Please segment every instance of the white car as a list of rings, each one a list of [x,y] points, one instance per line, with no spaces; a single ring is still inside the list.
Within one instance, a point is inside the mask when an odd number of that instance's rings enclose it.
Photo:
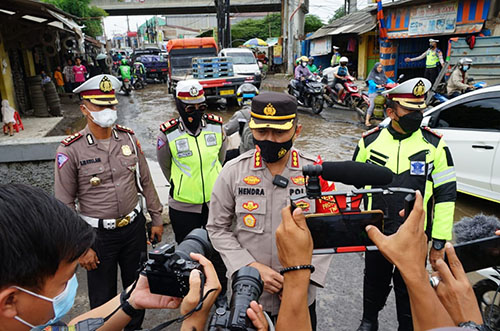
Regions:
[[[457,178],[458,191],[468,194],[500,203],[500,86],[491,86],[464,94],[425,111],[422,126],[427,126],[440,133],[449,147],[453,157]]]

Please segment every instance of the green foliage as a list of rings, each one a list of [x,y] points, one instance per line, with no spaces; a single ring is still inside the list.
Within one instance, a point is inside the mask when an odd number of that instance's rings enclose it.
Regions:
[[[345,11],[343,6],[341,6],[335,11],[333,16],[329,18],[328,22],[329,24],[338,19],[346,15]]]
[[[323,22],[322,21],[317,15],[309,14],[305,16],[305,20],[304,33],[306,34],[312,32],[314,32],[323,26]]]
[[[64,11],[75,16],[82,18],[82,23],[86,26],[83,30],[84,33],[92,37],[99,36],[103,34],[103,30],[101,22],[101,18],[108,15],[104,10],[95,6],[90,6],[91,0],[43,0],[44,2],[52,4]]]
[[[247,40],[253,38],[259,38],[265,40],[270,37],[279,37],[281,34],[281,15],[278,13],[274,13],[266,16],[265,18],[256,20],[254,19],[246,19],[239,22],[231,26],[231,35],[233,42],[231,47],[237,47],[242,44]]]

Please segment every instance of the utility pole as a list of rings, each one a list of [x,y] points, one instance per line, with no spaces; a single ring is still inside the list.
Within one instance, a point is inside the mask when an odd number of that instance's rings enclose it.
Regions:
[[[214,0],[216,9],[217,23],[217,27],[218,43],[221,48],[226,48],[230,46],[231,41],[230,26],[230,0]]]

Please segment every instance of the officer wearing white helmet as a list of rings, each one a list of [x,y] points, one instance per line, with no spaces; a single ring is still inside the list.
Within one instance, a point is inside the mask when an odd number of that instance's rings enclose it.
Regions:
[[[343,83],[345,82],[346,78],[346,77],[350,75],[347,66],[348,62],[348,58],[344,56],[345,57],[341,57],[339,61],[339,65],[335,67],[333,72],[334,76],[334,80],[333,85],[335,89],[336,89],[339,96],[343,95],[344,89]],[[340,103],[340,96],[338,99]]]
[[[451,240],[452,236],[453,216],[456,197],[456,177],[451,154],[441,135],[426,127],[421,127],[423,111],[427,108],[423,98],[432,85],[426,78],[413,78],[392,89],[382,93],[386,98],[386,113],[391,120],[387,128],[378,127],[363,134],[353,156],[353,161],[376,164],[390,169],[393,173],[393,180],[387,187],[402,187],[420,191],[424,199],[424,208],[426,212],[426,232],[428,240],[433,240],[428,256],[430,264],[434,269],[437,260],[444,257],[444,246],[447,240]],[[397,306],[398,330],[413,330],[413,326],[408,293],[405,283],[398,269],[378,252],[366,252],[363,292],[363,319],[357,331],[378,331],[378,313],[384,306],[391,289],[391,279],[394,286]],[[368,204],[372,210],[378,209],[383,210],[387,217],[384,224],[384,234],[389,235],[394,234],[405,220],[398,214],[404,207],[405,194],[397,193],[388,197],[369,197]]]
[[[421,60],[425,58],[426,59],[425,66],[424,77],[429,80],[433,85],[439,73],[440,68],[438,65],[444,66],[443,54],[441,50],[437,48],[437,43],[440,41],[432,38],[429,41],[430,48],[419,56],[414,58],[408,58],[410,57],[405,58],[405,62],[412,62]]]
[[[140,262],[141,254],[146,252],[145,218],[143,214],[143,208],[138,198],[138,192],[145,196],[148,211],[153,221],[151,240],[155,238],[160,241],[162,236],[163,226],[161,217],[162,207],[153,183],[146,160],[138,140],[131,129],[115,124],[117,118],[116,99],[115,92],[120,89],[121,83],[117,78],[111,75],[98,75],[88,80],[73,91],[79,94],[82,99],[80,109],[87,120],[87,126],[81,131],[64,139],[57,150],[55,166],[55,197],[69,207],[79,212],[80,217],[95,229],[97,236],[96,242],[79,260],[80,265],[87,270],[87,275],[90,305],[92,309],[101,306],[117,295],[117,268],[119,264],[123,288],[130,286],[136,278],[136,271]],[[124,330],[133,330],[140,329],[144,315],[144,310],[135,315],[131,323]]]
[[[468,71],[472,65],[473,61],[471,58],[461,58],[456,66],[447,82],[447,92],[450,98],[453,98],[460,95],[460,94],[464,93],[473,88],[473,87],[467,83],[469,78]]]

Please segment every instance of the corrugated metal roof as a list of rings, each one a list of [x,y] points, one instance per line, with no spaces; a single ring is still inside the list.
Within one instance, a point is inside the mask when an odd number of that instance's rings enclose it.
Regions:
[[[367,11],[362,10],[349,14],[334,21],[330,24],[326,25],[319,29],[311,36],[306,39],[310,40],[315,39],[330,35],[347,34],[362,34],[369,31],[373,30],[377,25],[376,16],[371,13]]]

